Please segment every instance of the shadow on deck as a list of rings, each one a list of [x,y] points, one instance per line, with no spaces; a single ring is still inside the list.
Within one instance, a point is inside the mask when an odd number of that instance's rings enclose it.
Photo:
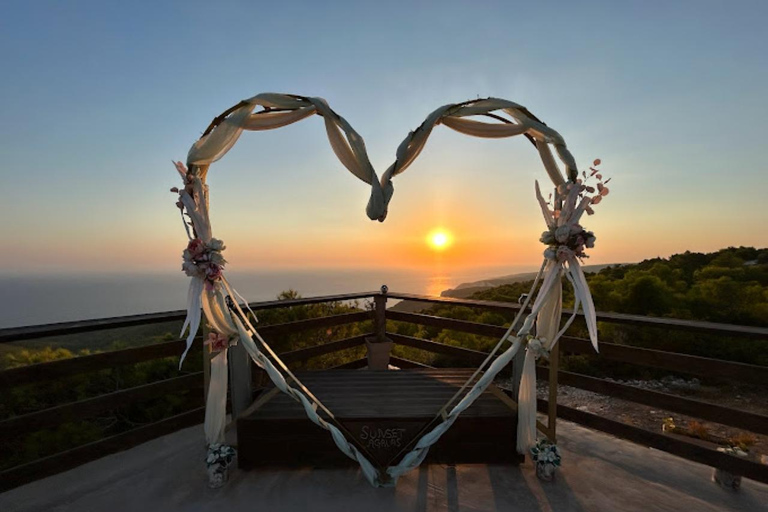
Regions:
[[[202,462],[205,454],[200,425],[149,442],[122,453],[111,455],[63,473],[0,494],[0,509],[6,512],[63,510],[124,511],[144,510],[183,511],[207,510],[332,511],[346,510],[385,511],[611,511],[768,511],[768,485],[746,480],[739,492],[725,491],[711,482],[711,468],[587,429],[568,422],[561,422],[559,442],[565,461],[554,483],[539,482],[529,461],[521,465],[456,465],[426,464],[401,478],[396,488],[378,489],[371,487],[357,469],[323,469],[234,471],[226,487],[210,491]]]

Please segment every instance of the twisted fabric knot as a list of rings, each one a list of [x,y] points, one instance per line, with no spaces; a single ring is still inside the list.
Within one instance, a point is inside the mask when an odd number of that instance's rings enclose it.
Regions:
[[[394,187],[391,181],[387,181],[383,186],[375,179],[371,183],[371,195],[366,209],[366,213],[369,219],[383,222],[386,218],[388,211],[388,204],[392,197],[394,191]]]
[[[548,357],[549,353],[545,346],[546,341],[547,340],[543,338],[541,339],[533,337],[530,337],[528,341],[527,348],[534,355],[537,360],[543,356]]]

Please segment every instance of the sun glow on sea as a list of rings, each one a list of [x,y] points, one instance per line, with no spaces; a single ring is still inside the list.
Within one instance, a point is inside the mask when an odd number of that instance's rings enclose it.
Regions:
[[[432,231],[427,235],[426,242],[434,251],[442,251],[448,248],[452,244],[453,238],[451,233],[441,228],[439,228]]]

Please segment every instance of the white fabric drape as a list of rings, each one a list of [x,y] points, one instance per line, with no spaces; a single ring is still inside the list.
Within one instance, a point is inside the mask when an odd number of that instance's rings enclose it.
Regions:
[[[577,176],[575,161],[560,134],[529,116],[524,108],[515,103],[495,98],[445,105],[432,112],[418,128],[410,133],[397,148],[396,160],[379,179],[369,160],[363,138],[321,98],[265,93],[246,100],[191,148],[186,159],[193,176],[192,192],[180,191],[180,199],[199,238],[207,244],[212,240],[205,176],[209,165],[222,157],[236,142],[244,130],[255,131],[276,129],[315,115],[322,116],[330,146],[344,167],[372,188],[366,211],[369,218],[384,220],[394,189],[391,180],[410,166],[422,151],[434,127],[441,123],[463,134],[487,138],[504,138],[527,134],[533,138],[546,171],[555,187],[563,187],[566,181],[552,153],[551,146],[564,166],[570,181]],[[251,337],[255,337],[267,347],[235,300],[235,313],[228,308],[226,297],[240,297],[224,277],[208,291],[202,277],[193,277],[188,291],[187,314],[182,333],[188,330],[186,354],[200,326],[202,309],[212,329],[243,344],[255,364],[264,369],[277,388],[301,403],[309,419],[328,431],[341,451],[359,463],[367,479],[374,485],[392,484],[399,476],[420,464],[428,450],[489,385],[497,373],[508,364],[522,347],[526,350],[519,395],[518,451],[527,451],[536,439],[536,354],[528,347],[528,337],[535,325],[536,335],[546,350],[551,350],[575,316],[560,327],[563,274],[573,287],[576,300],[574,314],[582,306],[592,343],[597,349],[597,327],[594,308],[585,277],[576,258],[569,258],[566,262],[546,261],[540,274],[541,285],[531,310],[511,340],[513,344],[496,359],[443,421],[422,437],[398,465],[388,468],[386,478],[349,442],[338,428],[317,415],[318,404],[300,390],[291,386],[280,371],[259,349]],[[223,350],[212,358],[205,424],[207,443],[223,442],[226,413],[227,377],[227,350]],[[564,209],[556,220],[545,201],[536,182],[536,195],[549,228],[577,224],[587,205],[586,200],[569,209]],[[513,120],[508,123],[484,123],[466,117],[489,114],[500,110]],[[499,349],[516,326],[517,318],[494,352]],[[264,111],[253,113],[256,106],[264,107]]]
[[[555,161],[549,145],[553,145],[570,178],[575,176],[576,164],[563,139],[557,132],[526,115],[522,106],[506,100],[491,98],[458,104],[447,104],[433,111],[417,129],[409,134],[398,147],[395,161],[379,179],[367,156],[364,141],[344,118],[335,113],[324,99],[269,93],[265,93],[250,98],[210,132],[193,144],[188,154],[187,164],[205,168],[222,157],[237,141],[243,130],[271,130],[292,124],[315,114],[323,117],[329,143],[342,164],[354,175],[371,186],[371,195],[365,211],[370,218],[384,220],[394,191],[392,178],[405,171],[422,151],[433,128],[441,123],[461,133],[484,138],[501,138],[517,136],[526,133],[534,138],[546,170],[555,185],[562,185],[565,180]],[[487,123],[464,118],[470,116],[489,114],[494,111],[502,111],[514,120],[513,124]],[[271,109],[288,109],[279,111],[266,110],[257,114],[252,113],[256,105]]]

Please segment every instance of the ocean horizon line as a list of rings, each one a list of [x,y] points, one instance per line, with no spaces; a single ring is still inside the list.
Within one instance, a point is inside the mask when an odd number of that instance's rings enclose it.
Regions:
[[[0,328],[4,328],[179,310],[185,308],[189,278],[180,272],[113,272],[35,274],[28,275],[0,274]],[[282,291],[295,290],[303,297],[374,291],[385,285],[392,291],[436,296],[463,283],[477,281],[537,270],[529,266],[469,268],[459,271],[451,269],[434,269],[430,272],[399,269],[340,269],[320,271],[316,269],[246,271],[240,270],[227,273],[233,286],[250,302],[275,300]]]

